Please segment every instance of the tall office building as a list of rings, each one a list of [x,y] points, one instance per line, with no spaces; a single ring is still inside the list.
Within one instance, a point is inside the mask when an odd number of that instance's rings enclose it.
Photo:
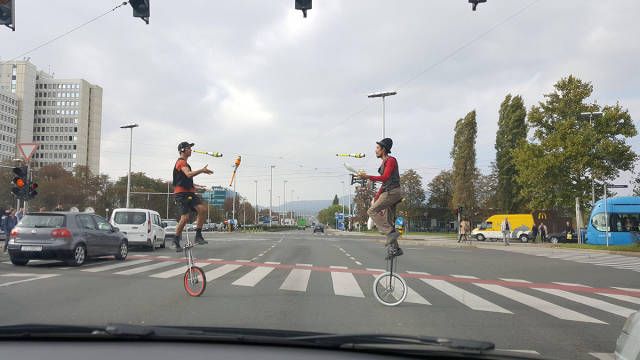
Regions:
[[[38,143],[38,148],[30,163],[36,168],[51,164],[61,164],[67,171],[72,171],[76,165],[88,166],[92,173],[98,174],[100,169],[100,145],[102,110],[102,88],[81,79],[57,79],[43,71],[39,71],[29,61],[13,61],[0,64],[0,87],[15,94],[18,100],[18,110],[17,143]]]
[[[0,89],[0,161],[9,161],[15,158],[16,146],[18,115],[18,101],[15,95],[8,91]]]

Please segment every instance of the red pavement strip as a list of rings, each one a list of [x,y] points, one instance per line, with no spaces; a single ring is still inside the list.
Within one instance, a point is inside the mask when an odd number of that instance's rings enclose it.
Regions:
[[[400,273],[401,277],[408,278],[429,279],[460,283],[483,284],[491,284],[519,288],[533,288],[556,289],[575,292],[592,293],[601,293],[634,296],[640,298],[640,291],[632,291],[610,288],[598,288],[586,286],[574,286],[549,283],[532,283],[498,280],[488,280],[482,279],[462,278],[444,275],[432,275],[408,273]],[[278,269],[304,269],[321,272],[342,272],[363,275],[375,275],[383,272],[362,269],[321,267],[322,266],[300,266],[292,264],[279,264],[226,260],[218,261],[198,259],[196,261],[202,263],[218,264],[222,265],[227,264],[233,264],[252,267],[270,267]],[[148,259],[160,261],[185,262],[187,260],[180,258],[168,258],[145,255],[131,255],[136,259]]]

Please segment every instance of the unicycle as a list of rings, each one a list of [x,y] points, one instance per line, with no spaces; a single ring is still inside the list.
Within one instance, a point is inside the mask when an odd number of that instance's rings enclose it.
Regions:
[[[189,237],[188,233],[185,232],[186,240],[184,247],[184,251],[187,262],[187,269],[184,275],[184,287],[187,294],[193,297],[201,296],[204,292],[206,288],[206,277],[204,271],[199,267],[195,265],[195,260],[192,254],[192,249],[194,246]]]
[[[408,291],[406,281],[401,276],[394,272],[397,268],[397,257],[394,257],[387,261],[387,271],[377,276],[373,284],[373,292],[377,301],[386,306],[396,306],[402,303],[406,298]]]

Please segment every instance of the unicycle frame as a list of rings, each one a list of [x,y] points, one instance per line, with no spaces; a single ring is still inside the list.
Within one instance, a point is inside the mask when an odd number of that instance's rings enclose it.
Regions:
[[[184,282],[185,290],[190,296],[199,296],[203,294],[206,288],[206,280],[205,275],[201,268],[197,267],[195,264],[195,259],[192,253],[192,249],[194,246],[193,242],[189,239],[188,233],[185,232],[186,238],[184,249],[184,254],[186,261],[187,265],[187,269],[184,276],[185,276]],[[202,280],[202,289],[198,292],[192,292],[186,287],[191,284],[195,284],[198,280],[198,277],[197,273],[201,274]]]

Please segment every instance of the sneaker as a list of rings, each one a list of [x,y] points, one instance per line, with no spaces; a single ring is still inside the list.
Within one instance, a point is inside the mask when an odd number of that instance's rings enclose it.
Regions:
[[[208,244],[208,240],[207,242],[201,235],[199,237],[197,234],[195,240],[196,244],[205,245],[203,244]]]
[[[403,250],[399,247],[389,247],[388,253],[386,257],[384,258],[387,260],[389,260],[395,257],[403,255]]]

